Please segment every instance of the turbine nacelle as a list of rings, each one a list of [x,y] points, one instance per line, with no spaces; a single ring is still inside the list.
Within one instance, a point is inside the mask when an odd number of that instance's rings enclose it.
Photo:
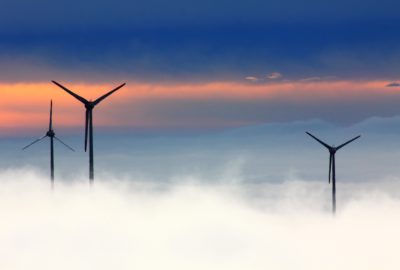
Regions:
[[[84,105],[87,110],[91,110],[95,107],[95,103],[93,101],[89,101],[84,104]]]
[[[49,130],[48,132],[47,130],[46,136],[49,137],[54,137],[55,136],[55,132],[53,130]]]

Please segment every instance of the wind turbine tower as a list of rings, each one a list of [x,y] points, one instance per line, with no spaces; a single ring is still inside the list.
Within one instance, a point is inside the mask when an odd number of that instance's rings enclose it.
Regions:
[[[322,145],[328,149],[330,154],[329,159],[329,175],[328,182],[330,183],[332,178],[332,211],[334,215],[336,211],[336,175],[335,156],[336,152],[343,147],[348,144],[361,137],[361,135],[358,136],[336,147],[333,145],[331,146],[316,137],[310,133],[306,132],[307,134],[317,141]]]
[[[102,101],[115,92],[127,84],[125,82],[114,89],[93,101],[90,101],[82,97],[68,89],[64,86],[55,81],[51,81],[56,85],[74,97],[83,104],[86,110],[85,119],[85,153],[87,150],[87,146],[89,142],[89,180],[91,185],[94,180],[94,165],[93,132],[93,109]]]
[[[62,141],[57,137],[56,137],[55,133],[53,129],[53,121],[52,117],[53,113],[53,103],[51,99],[50,106],[50,111],[49,128],[45,135],[42,137],[34,141],[28,145],[23,148],[23,150],[27,149],[28,148],[34,144],[42,140],[47,137],[51,138],[50,139],[50,174],[52,189],[54,186],[54,139],[58,141],[66,147],[72,151],[74,151],[74,149]]]

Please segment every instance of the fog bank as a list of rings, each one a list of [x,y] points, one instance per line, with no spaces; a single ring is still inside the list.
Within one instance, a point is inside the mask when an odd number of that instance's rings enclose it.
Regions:
[[[326,183],[294,179],[277,184],[266,183],[244,184],[239,181],[208,183],[194,177],[172,183],[149,183],[111,177],[97,180],[93,188],[89,188],[86,177],[57,182],[55,191],[51,192],[47,177],[31,170],[8,170],[0,172],[0,212],[2,216],[0,224],[0,269],[199,269],[256,269],[399,269],[397,244],[400,240],[400,200],[396,193],[400,186],[400,179],[385,179],[365,185],[354,183],[338,185],[338,212],[335,218],[330,214],[330,186]]]

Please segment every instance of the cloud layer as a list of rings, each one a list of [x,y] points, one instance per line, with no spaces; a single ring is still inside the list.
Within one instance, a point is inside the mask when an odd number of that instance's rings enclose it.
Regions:
[[[97,127],[115,128],[158,129],[196,129],[200,130],[228,128],[269,123],[305,121],[315,118],[341,125],[352,125],[373,117],[392,117],[399,114],[400,93],[393,87],[385,87],[388,81],[330,80],[297,80],[289,81],[275,80],[263,81],[249,82],[249,78],[240,82],[232,81],[218,81],[206,83],[143,83],[135,81],[127,81],[127,85],[97,107],[94,120]],[[0,134],[16,134],[22,130],[37,129],[47,126],[50,99],[54,100],[55,126],[64,128],[69,127],[79,128],[83,126],[84,110],[81,104],[58,87],[49,82],[40,83],[0,84],[0,90],[3,95],[0,104]],[[61,80],[60,82],[77,93],[88,99],[95,99],[122,83],[122,80],[107,84],[89,83],[73,83]]]
[[[334,219],[329,212],[329,189],[318,184],[295,181],[279,185],[240,186],[234,185],[205,185],[194,182],[183,185],[150,185],[138,182],[129,183],[110,178],[97,182],[92,190],[78,180],[74,184],[58,183],[54,193],[50,192],[48,182],[38,175],[29,171],[1,171],[0,208],[2,215],[0,226],[0,250],[3,255],[0,265],[2,269],[85,269],[89,268],[104,269],[116,268],[121,269],[219,269],[308,269],[398,269],[397,244],[400,239],[397,230],[400,224],[400,200],[389,191],[399,188],[399,182],[385,183],[368,188],[341,184],[341,189],[348,192],[339,199],[339,213]]]

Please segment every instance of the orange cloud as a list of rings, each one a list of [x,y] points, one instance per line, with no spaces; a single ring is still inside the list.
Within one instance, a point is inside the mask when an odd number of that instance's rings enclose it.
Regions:
[[[388,82],[380,81],[365,82],[350,81],[305,82],[300,81],[298,82],[283,82],[263,84],[253,84],[230,82],[216,82],[204,84],[181,84],[161,85],[137,84],[131,83],[128,88],[129,90],[120,94],[133,98],[149,98],[153,97],[158,98],[181,98],[208,99],[213,97],[218,98],[243,99],[263,98],[290,97],[299,98],[303,96],[312,97],[318,96],[319,97],[338,97],[338,95],[343,97],[371,92],[388,92],[384,85]]]
[[[102,104],[95,115],[95,122],[99,125],[107,126],[130,125],[138,124],[143,126],[150,125],[142,115],[136,115],[124,116],[125,122],[115,118],[115,113],[107,114],[110,110],[118,112],[120,106],[130,104],[132,107],[141,102],[152,100],[160,101],[165,100],[184,100],[207,101],[216,99],[221,100],[232,100],[236,102],[244,101],[261,100],[271,101],[312,102],[330,101],[335,102],[348,99],[367,99],[372,95],[397,95],[397,89],[384,87],[388,83],[384,81],[298,81],[296,82],[280,82],[264,84],[255,84],[231,82],[216,82],[201,84],[180,83],[172,84],[145,84],[130,82],[123,88]],[[17,84],[0,84],[0,129],[25,128],[32,128],[38,126],[46,126],[48,119],[48,108],[49,100],[53,98],[55,105],[55,118],[58,126],[83,126],[83,108],[80,103],[56,86],[49,82],[41,83]],[[69,88],[87,99],[95,99],[115,87],[118,83],[113,85],[79,84],[71,84],[60,82]],[[169,122],[179,125],[171,118]],[[215,120],[210,119],[210,124]]]

